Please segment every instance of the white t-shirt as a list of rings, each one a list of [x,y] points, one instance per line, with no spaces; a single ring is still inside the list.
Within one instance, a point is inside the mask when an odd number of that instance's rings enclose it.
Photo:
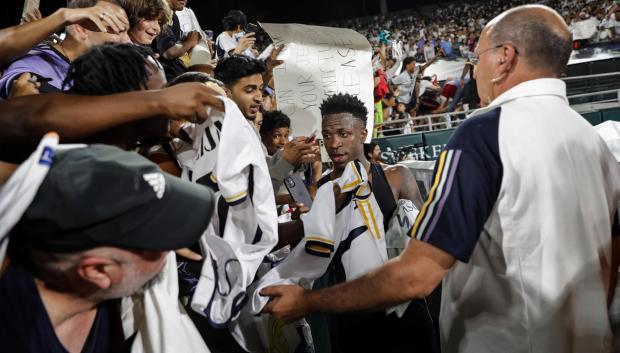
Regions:
[[[397,86],[399,93],[397,99],[399,103],[409,104],[412,96],[414,92],[416,79],[419,72],[419,66],[416,66],[413,74],[409,74],[405,69],[396,77],[392,79],[392,84]]]
[[[215,46],[216,44],[216,50],[217,58],[221,60],[222,59],[229,56],[230,51],[234,50],[237,46],[239,42],[239,39],[243,37],[244,33],[242,32],[236,33],[231,36],[226,32],[222,32],[216,39]],[[255,57],[253,53],[249,47],[242,54],[251,57]]]
[[[202,32],[202,29],[192,9],[185,7],[182,11],[174,11],[178,18],[181,30],[184,34],[193,31]]]

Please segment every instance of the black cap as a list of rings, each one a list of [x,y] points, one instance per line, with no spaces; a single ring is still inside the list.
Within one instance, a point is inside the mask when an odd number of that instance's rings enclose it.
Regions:
[[[165,251],[186,247],[197,241],[207,227],[214,209],[214,195],[207,187],[184,181],[161,171],[158,166],[138,154],[107,145],[92,145],[87,147],[56,151],[53,163],[35,198],[13,231],[11,237],[45,251],[58,252],[80,251],[102,246],[109,246],[129,249]]]

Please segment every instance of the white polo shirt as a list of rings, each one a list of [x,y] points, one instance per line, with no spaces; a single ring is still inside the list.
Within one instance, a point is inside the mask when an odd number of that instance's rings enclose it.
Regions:
[[[436,167],[434,184],[412,230],[412,235],[455,256],[458,260],[444,279],[440,324],[442,352],[487,352],[611,352],[611,337],[606,300],[611,262],[611,225],[620,196],[620,168],[603,141],[589,124],[568,105],[565,83],[556,79],[539,79],[522,83],[496,98],[489,107],[466,120],[455,132],[442,153]]]

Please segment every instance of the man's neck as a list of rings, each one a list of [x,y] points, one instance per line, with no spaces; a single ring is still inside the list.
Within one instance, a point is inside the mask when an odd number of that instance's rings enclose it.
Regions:
[[[97,312],[97,303],[90,299],[66,293],[59,292],[49,288],[43,281],[35,278],[35,283],[40,296],[57,337],[66,350],[70,352],[81,352],[94,322]]]
[[[341,167],[335,167],[331,174],[331,179],[333,180],[338,178],[341,177],[348,163]],[[356,157],[355,159],[359,160],[362,164],[364,168],[368,171],[370,167],[370,163],[363,154],[361,155]]]
[[[86,46],[73,38],[73,37],[67,35],[66,39],[59,43],[57,46],[60,50],[62,54],[66,56],[69,61],[73,61],[87,50]]]

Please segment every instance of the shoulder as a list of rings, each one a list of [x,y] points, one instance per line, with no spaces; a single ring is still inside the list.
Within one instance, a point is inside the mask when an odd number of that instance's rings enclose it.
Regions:
[[[479,113],[466,119],[455,131],[448,143],[447,149],[469,149],[474,148],[480,145],[489,144],[497,146],[499,124],[501,112],[501,107],[497,107]]]
[[[394,165],[382,166],[385,175],[391,187],[398,189],[407,181],[414,178],[413,174],[408,168],[403,165],[397,164]]]

